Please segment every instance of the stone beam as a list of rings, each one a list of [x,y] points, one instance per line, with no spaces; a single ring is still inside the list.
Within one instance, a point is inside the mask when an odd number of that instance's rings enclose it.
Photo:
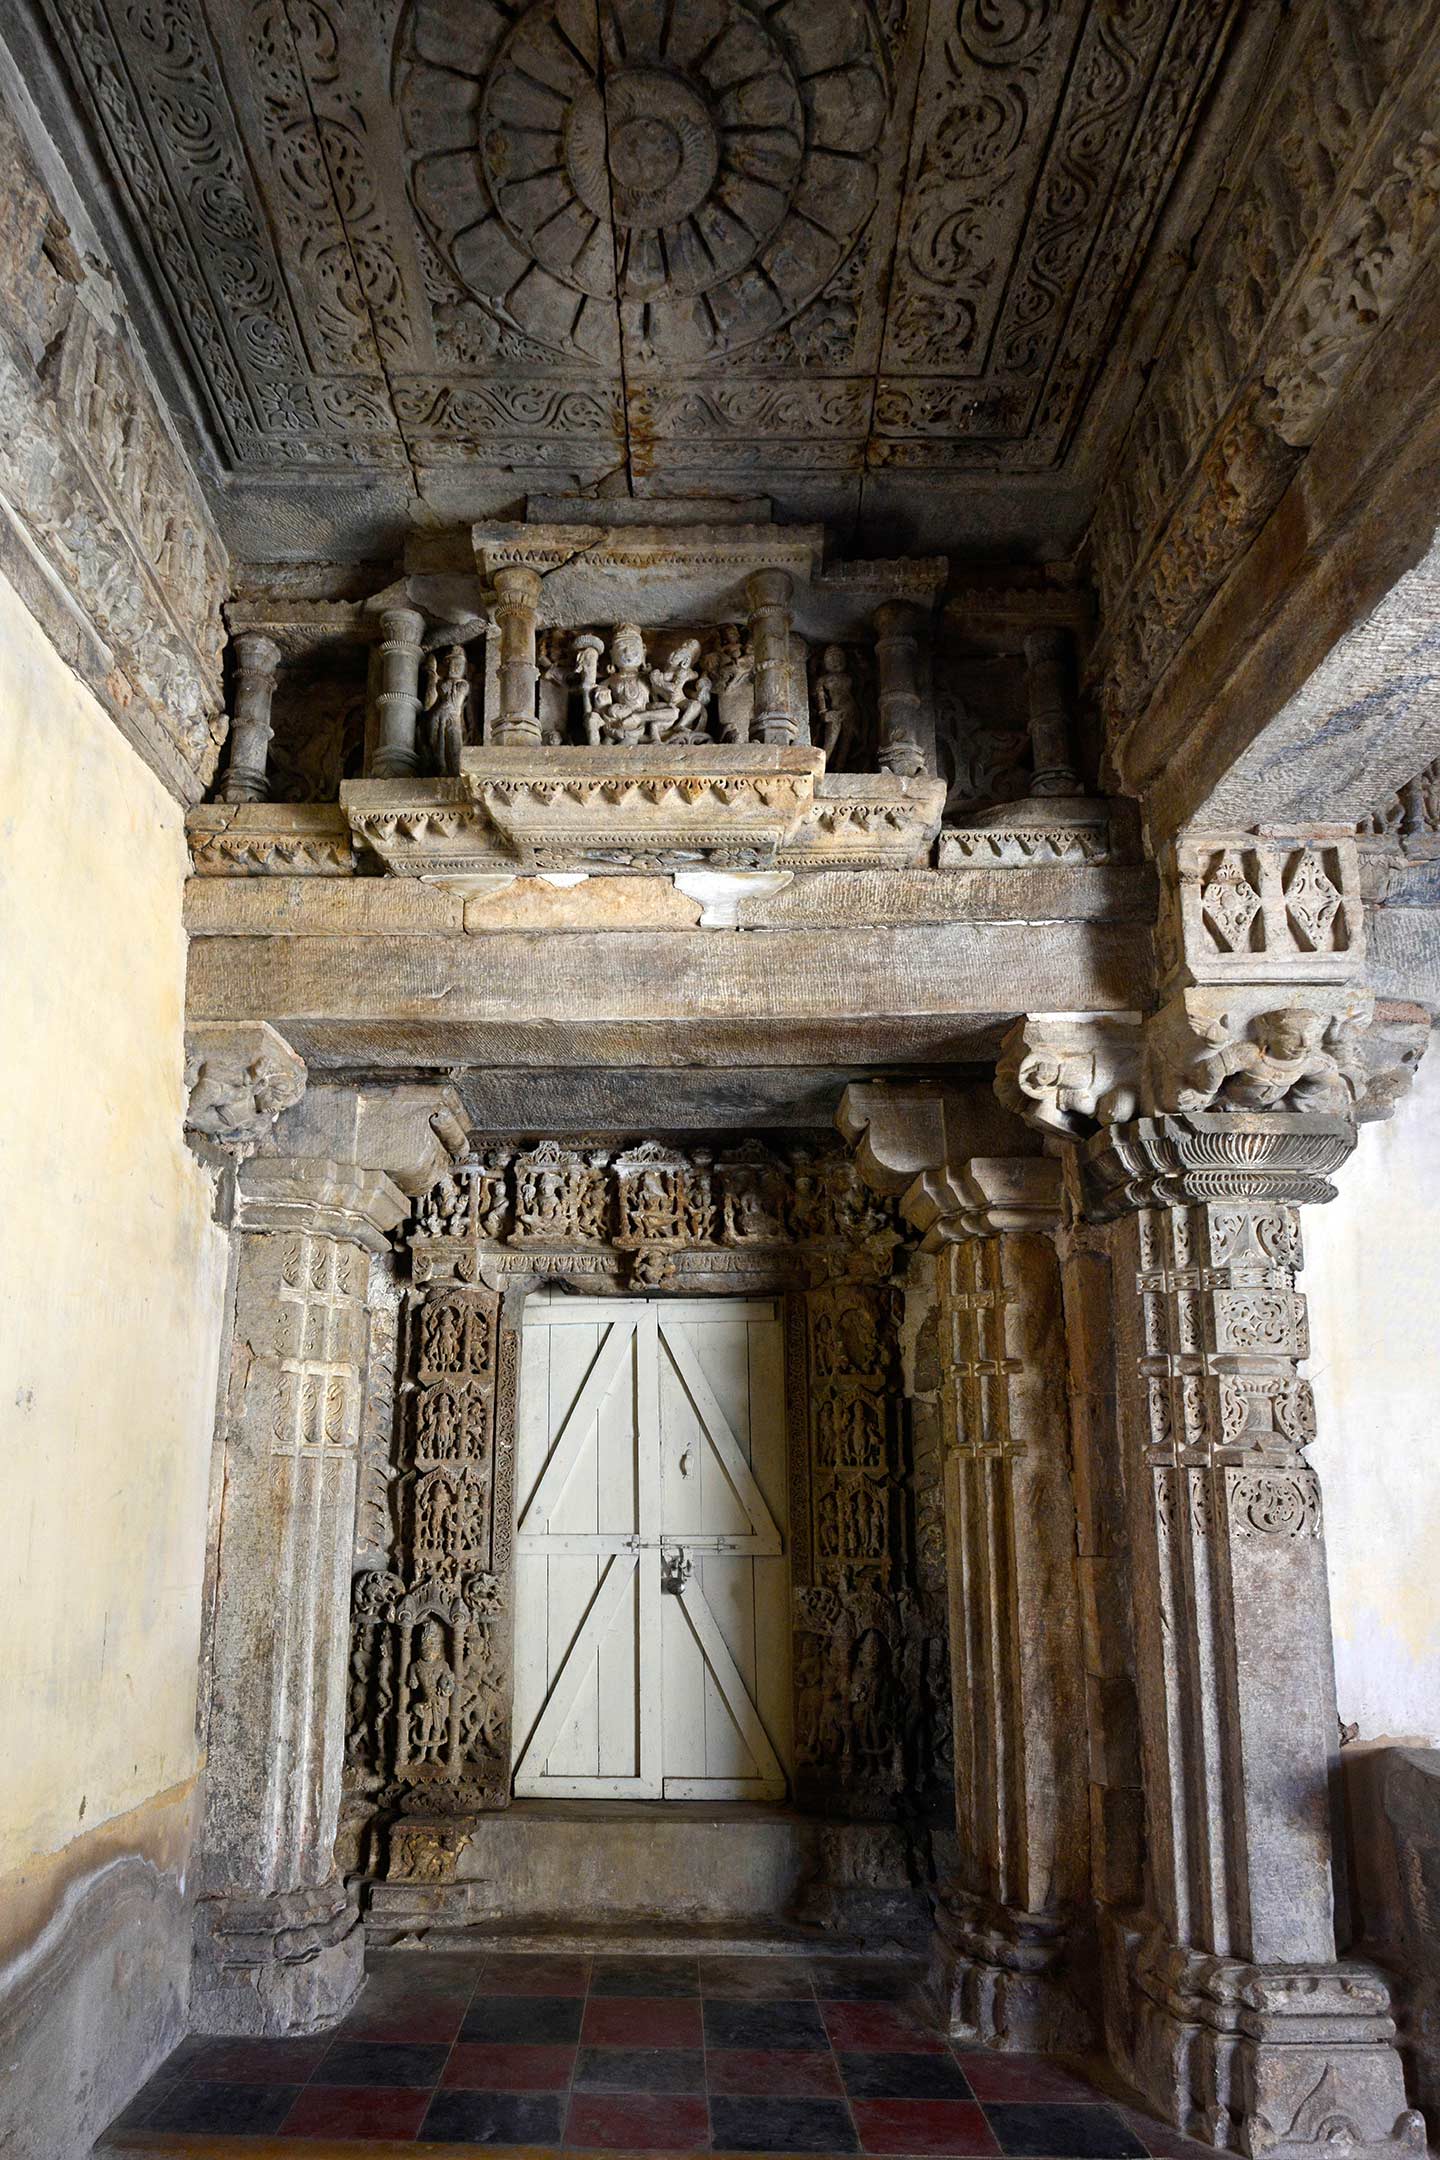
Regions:
[[[993,1054],[1002,1027],[1023,1010],[1127,1010],[1150,968],[1149,928],[1139,923],[1050,923],[1040,926],[1012,921],[869,929],[863,938],[836,930],[660,935],[639,933],[404,937],[202,938],[192,942],[188,992],[191,1020],[268,1019],[307,1061],[396,1069],[464,1063],[609,1064],[960,1061]]]
[[[1397,580],[1373,611],[1340,637],[1310,677],[1248,741],[1196,811],[1208,823],[1289,823],[1320,816],[1337,822],[1356,823],[1440,754],[1440,534],[1437,530],[1421,560]]]

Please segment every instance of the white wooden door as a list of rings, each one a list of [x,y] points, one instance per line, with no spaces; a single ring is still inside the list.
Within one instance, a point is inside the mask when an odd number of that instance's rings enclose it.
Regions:
[[[782,1333],[774,1302],[718,1299],[587,1300],[558,1295],[533,1297],[526,1304],[517,1435],[516,1670],[517,1795],[703,1799],[783,1796],[790,1745],[788,1586],[783,1534],[786,1489]]]

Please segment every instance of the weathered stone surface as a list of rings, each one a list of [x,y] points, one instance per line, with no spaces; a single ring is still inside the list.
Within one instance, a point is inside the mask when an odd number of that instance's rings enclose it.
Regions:
[[[306,1068],[277,1031],[264,1022],[233,1027],[223,1024],[193,1027],[186,1035],[187,1131],[223,1148],[248,1150],[269,1136],[278,1115],[299,1101],[306,1085]]]
[[[153,268],[187,407],[228,487],[228,512],[250,555],[344,550],[363,560],[417,491],[448,515],[507,516],[526,481],[554,495],[560,475],[593,489],[618,469],[630,496],[769,491],[794,521],[833,512],[1033,551],[1080,534],[1094,482],[1078,448],[1119,397],[1127,305],[1153,288],[1142,270],[1234,25],[1226,0],[1150,18],[1117,42],[1100,10],[1032,9],[1018,25],[931,8],[793,5],[781,17],[738,0],[696,0],[680,25],[615,1],[561,35],[541,0],[510,18],[414,0],[397,14],[393,72],[343,13],[276,65],[237,19],[212,21],[181,0],[172,35],[186,50],[194,125],[166,133],[164,66],[120,7],[105,5],[82,38],[49,0],[33,0],[66,69],[46,100],[68,137],[88,125],[116,199],[138,207],[137,261]],[[1185,179],[1180,234],[1160,258],[1182,255],[1205,190]],[[747,93],[725,125],[728,53],[745,50]],[[1005,115],[956,152],[955,112]],[[205,186],[220,175],[228,218],[207,220]],[[514,129],[532,146],[519,163],[506,148]],[[318,472],[333,482],[323,504],[307,482]]]
[[[68,186],[63,207],[41,174],[11,110],[0,105],[0,165],[5,173],[0,274],[0,560],[17,578],[29,603],[147,764],[180,801],[195,802],[212,775],[222,737],[220,603],[229,562],[212,519],[93,248],[87,219],[74,237],[67,216],[83,216]]]
[[[1021,923],[878,930],[862,944],[843,932],[777,931],[756,935],[557,934],[538,941],[511,932],[484,938],[198,938],[190,951],[189,1001],[192,1019],[270,1017],[305,1060],[399,1068],[415,1063],[553,1063],[562,1054],[583,1064],[770,1063],[789,1055],[799,1063],[949,1061],[992,1054],[1002,1028],[1020,1006],[1127,1009],[1137,974],[1148,965],[1148,935],[1141,926],[1076,924],[1049,929],[1042,940]]]

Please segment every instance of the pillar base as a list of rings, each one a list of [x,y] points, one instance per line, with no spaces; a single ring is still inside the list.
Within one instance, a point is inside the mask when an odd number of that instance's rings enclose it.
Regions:
[[[1137,1944],[1132,1970],[1133,2043],[1129,2062],[1138,2088],[1157,2111],[1191,2138],[1257,2160],[1317,2160],[1341,2146],[1350,2160],[1389,2160],[1426,2153],[1424,2118],[1408,2106],[1386,1981],[1376,1968],[1357,1962],[1263,1966],[1201,1955],[1150,1939]]]
[[[937,1910],[926,1989],[939,2007],[950,2039],[979,2046],[1022,2052],[1084,2049],[1095,2043],[1094,2020],[1074,1992],[1075,1943],[1069,1918],[1019,1912],[954,1892]]]
[[[193,2031],[224,2036],[269,2037],[302,2036],[330,2029],[349,2011],[364,1984],[364,1936],[356,1896],[337,1880],[318,1889],[296,1890],[259,1898],[221,1897],[202,1899],[197,1906],[190,2016]]]

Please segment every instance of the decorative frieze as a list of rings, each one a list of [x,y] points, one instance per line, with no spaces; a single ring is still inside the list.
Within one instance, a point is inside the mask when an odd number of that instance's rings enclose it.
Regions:
[[[223,735],[220,607],[229,563],[205,503],[139,360],[107,274],[86,267],[8,112],[0,111],[0,163],[5,175],[0,264],[0,492],[6,516],[25,538],[6,549],[7,563],[45,617],[46,581],[34,578],[33,547],[88,627],[77,643],[73,615],[46,625],[137,750],[176,797],[196,801],[213,774]]]

